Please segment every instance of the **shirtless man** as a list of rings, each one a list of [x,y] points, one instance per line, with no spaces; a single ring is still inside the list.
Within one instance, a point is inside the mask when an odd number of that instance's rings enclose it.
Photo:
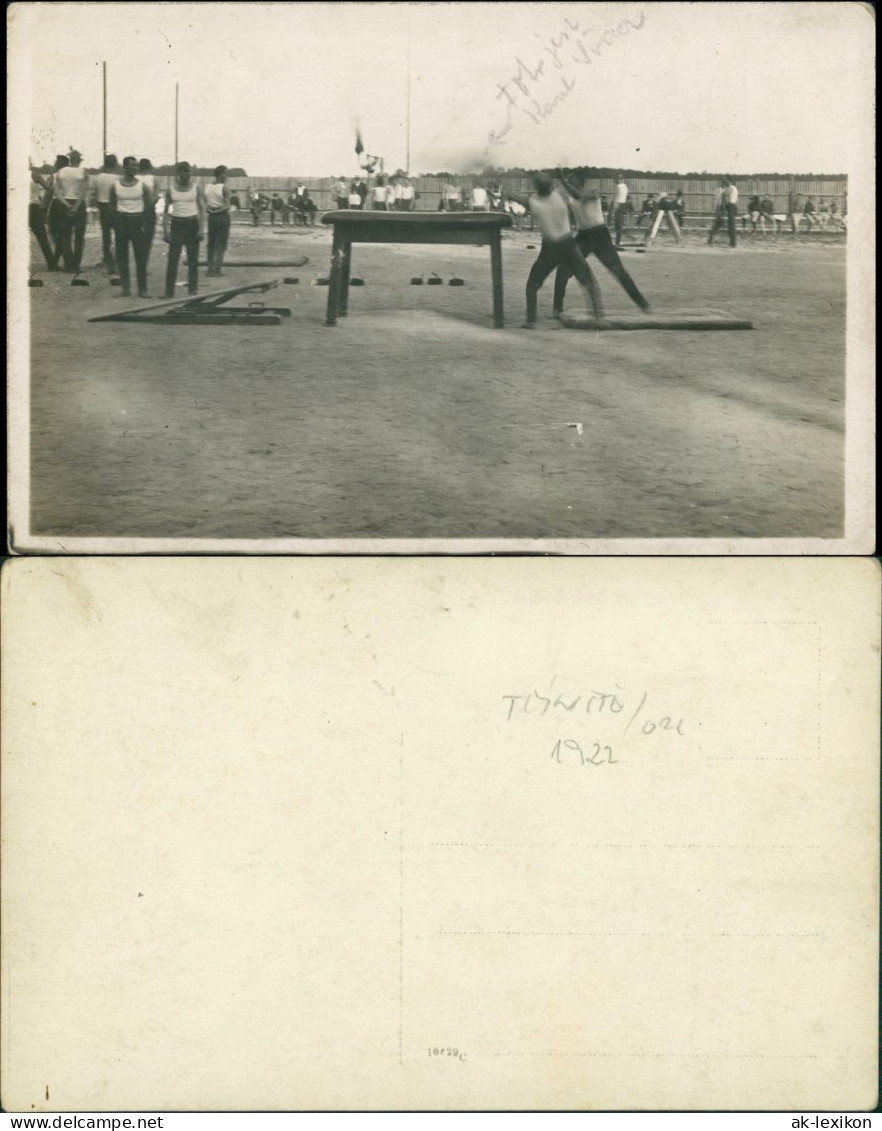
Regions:
[[[585,183],[578,187],[572,182],[562,178],[562,183],[570,198],[570,206],[578,229],[576,242],[580,255],[587,259],[592,253],[611,272],[635,304],[644,312],[650,309],[649,303],[641,293],[622,263],[613,243],[609,229],[603,218],[600,199],[597,192]],[[559,317],[563,310],[566,287],[573,273],[567,264],[562,264],[557,269],[554,292],[553,315]],[[595,302],[595,313],[598,318],[603,318],[602,308],[598,315]]]
[[[538,291],[551,272],[563,265],[567,266],[583,288],[587,307],[589,298],[599,327],[603,322],[603,310],[600,292],[595,279],[579,251],[571,230],[570,211],[566,197],[548,173],[539,173],[534,178],[534,193],[526,195],[509,192],[505,196],[524,206],[539,226],[542,238],[540,252],[530,271],[526,286],[527,317],[523,329],[537,329],[537,303]]]

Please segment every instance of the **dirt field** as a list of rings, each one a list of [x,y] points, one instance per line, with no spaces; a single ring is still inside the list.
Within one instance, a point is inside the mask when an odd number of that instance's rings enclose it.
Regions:
[[[324,229],[282,235],[236,226],[228,257],[311,256],[304,268],[228,268],[225,285],[297,274],[299,286],[282,285],[265,298],[294,312],[281,327],[164,327],[87,323],[88,317],[137,304],[121,298],[100,269],[87,270],[90,288],[72,288],[66,275],[45,276],[45,287],[32,290],[32,534],[61,536],[574,538],[653,537],[836,537],[843,524],[845,249],[838,241],[819,245],[759,240],[736,249],[659,243],[649,254],[626,253],[624,262],[657,310],[709,307],[754,320],[753,332],[582,332],[562,329],[548,319],[537,332],[523,331],[524,284],[537,240],[529,233],[512,234],[504,242],[506,330],[492,329],[489,254],[485,248],[356,246],[353,266],[367,284],[350,292],[350,315],[332,330],[323,325],[328,288],[311,285],[328,267],[330,236]],[[597,267],[609,314],[634,310],[609,274]],[[466,287],[410,286],[410,277],[423,271],[464,277]],[[157,240],[151,260],[151,293],[161,296],[166,247]],[[98,262],[99,240],[90,232],[84,263]],[[550,311],[551,279],[540,294],[540,317]],[[582,310],[580,290],[571,282],[568,307]]]

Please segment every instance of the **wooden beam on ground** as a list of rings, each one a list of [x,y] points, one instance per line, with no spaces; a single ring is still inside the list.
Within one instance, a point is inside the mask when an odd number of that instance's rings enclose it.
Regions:
[[[653,312],[647,315],[619,316],[608,317],[600,328],[593,317],[586,314],[564,315],[560,320],[562,325],[569,329],[602,330],[753,330],[753,322],[716,311],[690,312]]]
[[[163,310],[167,312],[177,308],[187,308],[197,312],[202,308],[207,311],[213,308],[223,309],[220,304],[240,294],[251,292],[264,292],[278,286],[278,280],[266,280],[266,281],[210,292],[200,295],[188,295],[178,298],[113,312],[91,318],[90,322],[149,320],[139,317]],[[150,318],[151,323],[157,319]]]
[[[284,267],[302,267],[309,263],[309,257],[303,257],[293,260],[274,259],[268,260],[225,260],[222,268],[257,267],[279,268]],[[207,261],[200,260],[199,265],[202,267],[208,267]]]

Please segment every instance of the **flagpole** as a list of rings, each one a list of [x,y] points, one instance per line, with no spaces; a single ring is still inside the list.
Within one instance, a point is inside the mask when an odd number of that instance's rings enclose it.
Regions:
[[[410,17],[410,7],[408,7],[407,38],[407,74],[406,97],[406,170],[408,177],[410,174],[411,130],[411,40]]]
[[[102,101],[102,163],[107,152],[107,79],[106,60],[102,65],[103,92]]]
[[[175,109],[174,132],[174,164],[178,165],[178,150],[179,128],[179,84],[175,83]]]

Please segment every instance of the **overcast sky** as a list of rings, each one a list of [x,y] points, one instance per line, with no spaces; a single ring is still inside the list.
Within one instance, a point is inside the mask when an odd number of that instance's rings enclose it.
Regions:
[[[171,161],[174,149],[174,85],[180,83],[180,156],[200,165],[242,165],[250,175],[326,175],[355,172],[353,121],[360,119],[366,148],[392,168],[406,165],[408,62],[410,71],[410,171],[590,164],[677,171],[848,173],[856,147],[871,144],[867,128],[874,25],[863,5],[846,3],[548,4],[85,4],[13,4],[10,60],[30,75],[31,155],[42,162],[73,145],[83,151],[87,164],[99,164],[101,151],[101,62],[108,61],[108,147],[115,152]]]

